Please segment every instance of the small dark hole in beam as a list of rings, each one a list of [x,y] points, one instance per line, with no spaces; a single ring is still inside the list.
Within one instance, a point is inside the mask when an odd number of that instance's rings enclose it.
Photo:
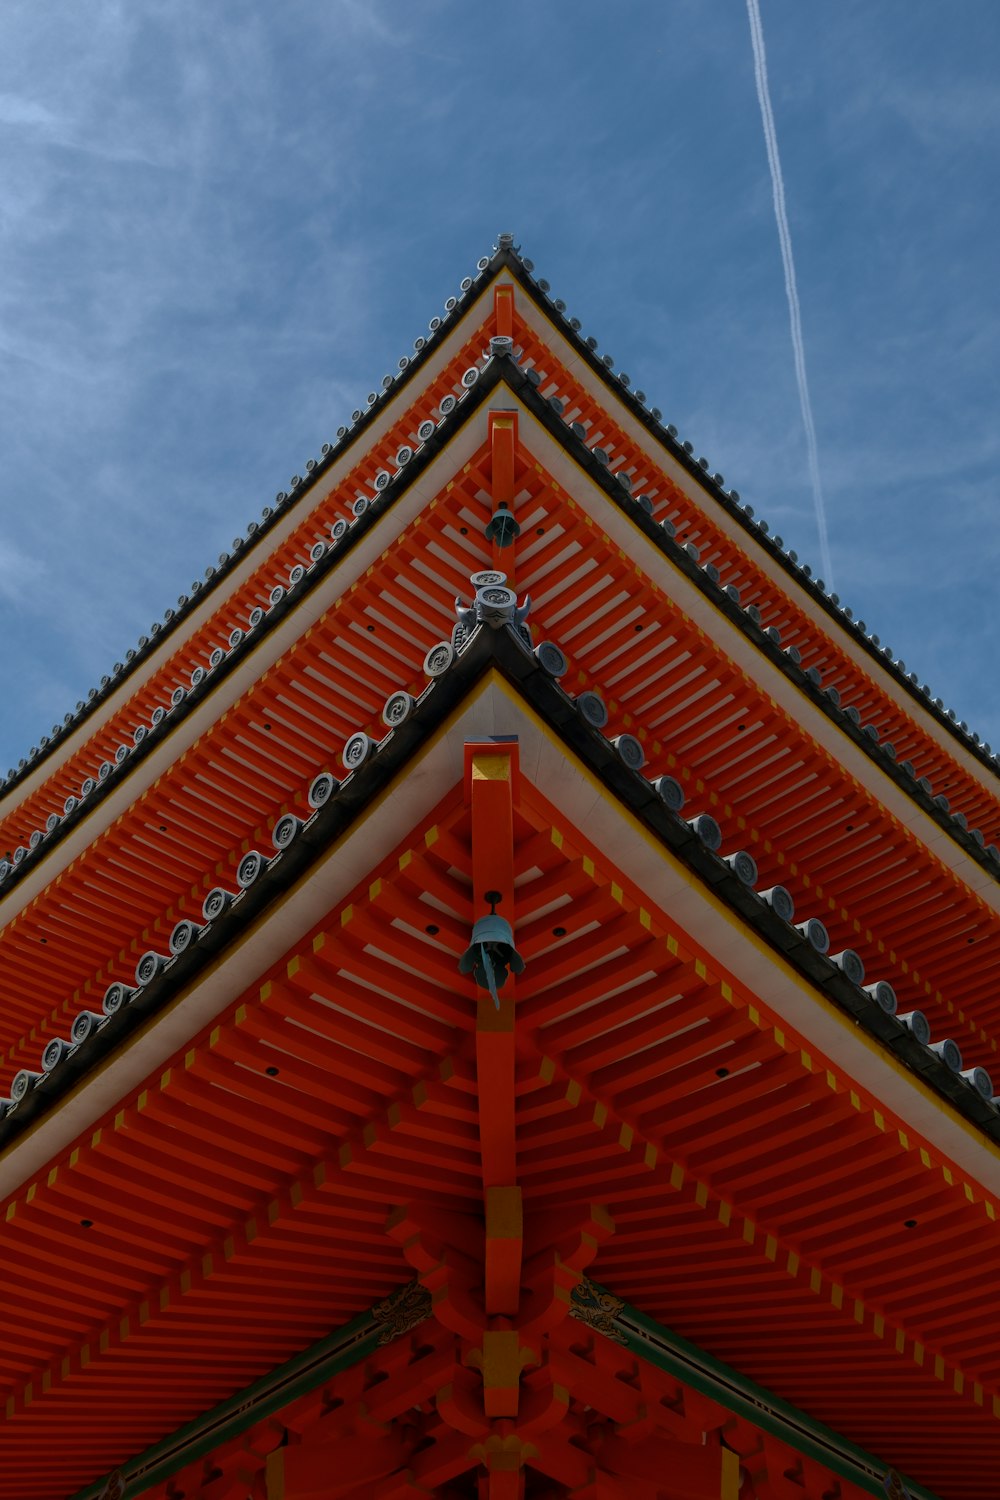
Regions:
[[[716,1076],[721,1079],[729,1076],[729,1070],[725,1067],[721,1067],[716,1070]]]
[[[436,935],[439,931],[439,927],[435,924],[428,924],[425,928],[425,932],[430,935]]]
[[[904,1227],[911,1229],[917,1227],[917,1220],[913,1218],[904,1221]]]
[[[265,1070],[266,1075],[270,1077],[275,1077],[279,1075],[279,1071],[278,1067],[272,1065],[267,1067]]]
[[[566,928],[559,926],[552,928],[552,935],[558,937],[562,937],[566,935]]]
[[[93,1227],[93,1221],[88,1218],[82,1218],[80,1222],[81,1227],[88,1228]]]

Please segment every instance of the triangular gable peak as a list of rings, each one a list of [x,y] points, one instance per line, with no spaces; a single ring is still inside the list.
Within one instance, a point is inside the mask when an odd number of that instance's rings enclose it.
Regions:
[[[0,1457],[15,1492],[55,1500],[344,1318],[418,1274],[462,1352],[462,1376],[430,1397],[464,1422],[522,1422],[488,1439],[515,1467],[482,1462],[490,1495],[519,1495],[541,1388],[578,1346],[539,1343],[584,1271],[903,1466],[954,1500],[977,1500],[1000,1451],[994,1317],[980,1290],[994,1278],[999,1116],[985,1069],[957,1070],[957,1047],[893,1016],[893,981],[911,1006],[942,969],[934,1020],[957,1019],[975,1057],[997,942],[993,858],[879,747],[892,705],[877,671],[864,680],[866,734],[786,651],[793,628],[816,647],[815,620],[765,572],[771,551],[687,468],[644,409],[599,366],[505,246],[450,322],[254,548],[255,596],[238,564],[218,584],[212,654],[193,610],[145,662],[156,675],[175,653],[188,677],[175,709],[131,726],[122,763],[8,874],[0,951],[7,984],[0,1015],[13,1099],[0,1105],[8,1279],[23,1292],[19,1346],[9,1351],[6,1439]],[[476,944],[481,921],[502,923],[526,968],[492,999]],[[782,1449],[750,1478],[760,1500],[828,1478]],[[589,1442],[585,1373],[575,1366],[570,1448]],[[730,1460],[707,1477],[726,1498],[741,1478]],[[721,1451],[749,1456],[754,1437],[730,1433]],[[822,638],[855,686],[843,642]],[[660,1433],[645,1458],[663,1468]],[[889,925],[865,928],[866,903]]]
[[[79,1010],[96,1010],[109,983],[126,982],[144,950],[162,948],[178,920],[197,919],[209,883],[237,865],[246,845],[266,841],[306,770],[316,772],[355,730],[378,736],[382,704],[393,691],[421,692],[425,651],[454,625],[453,598],[468,586],[468,571],[500,559],[536,597],[535,624],[567,650],[580,688],[598,689],[607,699],[614,731],[637,735],[651,776],[667,772],[704,787],[708,805],[741,828],[767,883],[805,884],[811,913],[828,922],[835,950],[858,947],[869,960],[884,952],[904,1009],[924,1006],[937,1027],[956,1028],[971,1061],[990,1060],[997,886],[976,843],[941,842],[875,757],[870,739],[835,719],[826,699],[737,601],[614,480],[515,365],[498,359],[468,389],[443,438],[428,441],[384,499],[363,507],[342,536],[272,600],[257,626],[179,706],[178,721],[164,722],[147,761],[79,821],[71,839],[42,850],[9,893],[1,945],[7,986],[3,1046],[8,1069],[34,1068],[45,1037],[65,1035]],[[487,523],[497,504],[509,505],[525,531],[515,548],[490,548]],[[54,884],[68,857],[75,859],[71,879]],[[53,949],[39,969],[38,942]],[[508,476],[497,478],[498,442]],[[923,907],[918,932],[911,920],[917,902]]]
[[[234,649],[231,636],[245,631],[242,625],[223,627],[227,618],[262,610],[285,574],[306,565],[317,538],[305,545],[300,532],[315,524],[337,479],[358,484],[362,498],[370,501],[376,479],[390,480],[397,455],[420,447],[418,408],[437,416],[440,399],[462,397],[464,368],[475,379],[494,334],[517,336],[517,349],[528,371],[544,370],[545,388],[598,451],[604,439],[613,452],[616,473],[635,483],[637,444],[657,471],[651,485],[657,517],[678,526],[730,586],[742,588],[745,605],[757,610],[764,629],[780,632],[808,671],[818,673],[848,716],[864,717],[869,732],[890,743],[908,778],[956,821],[952,833],[971,826],[983,844],[992,841],[997,818],[994,787],[983,771],[994,764],[971,735],[958,747],[955,726],[920,694],[876,642],[834,605],[726,492],[704,459],[699,461],[608,370],[530,275],[529,266],[503,241],[492,259],[480,261],[478,278],[465,278],[460,297],[449,299],[444,319],[433,318],[430,335],[354,416],[353,425],[299,476],[263,526],[255,525],[236,553],[217,571],[207,602],[193,598],[168,615],[166,631],[144,645],[53,744],[9,780],[8,813],[0,823],[0,846],[9,845],[7,862],[19,861],[78,814],[80,803],[100,790],[101,778],[128,770],[143,739],[174,706],[173,694],[187,692],[192,672],[211,670],[205,663]],[[612,435],[606,433],[609,399],[617,414]],[[261,589],[262,551],[264,573],[280,581]],[[359,443],[366,444],[363,462],[357,463]]]

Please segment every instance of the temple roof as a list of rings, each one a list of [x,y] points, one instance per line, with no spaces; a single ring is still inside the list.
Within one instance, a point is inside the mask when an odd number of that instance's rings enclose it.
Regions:
[[[19,1306],[0,1366],[7,1402],[5,1477],[21,1496],[49,1500],[85,1485],[419,1276],[460,1350],[461,1422],[508,1420],[520,1387],[492,1335],[517,1333],[534,1362],[525,1400],[578,1356],[555,1328],[586,1269],[615,1296],[949,1500],[973,1500],[997,1460],[1000,1328],[982,1290],[995,1268],[1000,1120],[989,1072],[1000,1024],[994,981],[1000,936],[1000,817],[989,769],[894,676],[874,643],[798,577],[795,565],[580,338],[510,246],[503,245],[425,346],[252,542],[0,804],[5,833],[23,840],[0,885],[0,1059],[11,1096],[0,1107],[4,1255]],[[463,966],[491,893],[525,967],[494,1004]],[[701,1430],[727,1473],[738,1430],[706,1416]],[[584,1403],[553,1416],[571,1449],[587,1422]],[[774,1462],[753,1478],[760,1500],[785,1500]],[[519,1234],[490,1232],[491,1213],[516,1200]]]
[[[264,546],[288,507],[307,504],[316,487],[343,456],[368,437],[386,405],[421,374],[498,273],[506,272],[573,349],[574,360],[584,365],[647,429],[681,469],[774,560],[839,628],[848,630],[859,646],[943,727],[995,774],[1000,757],[925,684],[846,607],[783,542],[724,479],[662,415],[624,373],[613,375],[615,362],[609,354],[599,355],[597,339],[584,334],[579,319],[568,315],[564,301],[552,295],[548,281],[534,275],[535,265],[516,248],[512,234],[501,234],[491,256],[480,258],[474,275],[464,277],[457,294],[447,299],[442,313],[431,318],[427,333],[415,339],[411,353],[401,357],[396,371],[386,374],[350,419],[289,484],[234,543],[178,603],[164,613],[88,695],[0,783],[0,796],[22,784],[35,768],[52,756],[123,684],[141,672],[144,662],[196,612],[203,598],[223,591],[249,552]]]

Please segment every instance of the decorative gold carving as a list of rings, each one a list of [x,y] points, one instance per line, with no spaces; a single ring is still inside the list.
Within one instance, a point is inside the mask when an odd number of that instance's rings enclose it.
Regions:
[[[373,1307],[371,1315],[379,1326],[378,1345],[384,1345],[401,1336],[430,1317],[432,1308],[430,1293],[418,1280],[414,1280]]]
[[[121,1470],[115,1470],[108,1477],[96,1500],[123,1500],[126,1492],[126,1485],[124,1476]]]
[[[570,1316],[582,1321],[595,1331],[622,1345],[628,1344],[627,1335],[615,1324],[625,1305],[623,1301],[600,1289],[584,1276],[574,1287],[571,1294]]]

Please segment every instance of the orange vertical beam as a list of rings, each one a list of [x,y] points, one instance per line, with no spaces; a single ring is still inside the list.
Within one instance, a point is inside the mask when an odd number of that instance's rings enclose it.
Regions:
[[[487,743],[466,745],[465,785],[472,816],[473,913],[476,919],[490,912],[487,892],[499,893],[496,912],[514,927],[513,809],[518,768],[516,743]],[[508,978],[497,1010],[489,993],[479,993],[476,1035],[480,1142],[484,1192],[495,1187],[514,1187],[516,1179],[515,1108],[515,1060],[513,978]]]
[[[492,468],[492,514],[504,508],[514,513],[515,452],[517,439],[517,413],[513,411],[492,411],[489,415],[489,428]],[[494,568],[507,573],[509,585],[514,586],[514,564],[517,544],[501,549],[494,540],[492,547],[492,563]]]
[[[485,1310],[488,1316],[515,1316],[519,1310],[523,1246],[523,1218],[521,1189],[516,1187],[489,1187],[486,1192]]]
[[[494,292],[494,311],[497,336],[513,337],[514,331],[514,289],[511,283],[495,285]]]

